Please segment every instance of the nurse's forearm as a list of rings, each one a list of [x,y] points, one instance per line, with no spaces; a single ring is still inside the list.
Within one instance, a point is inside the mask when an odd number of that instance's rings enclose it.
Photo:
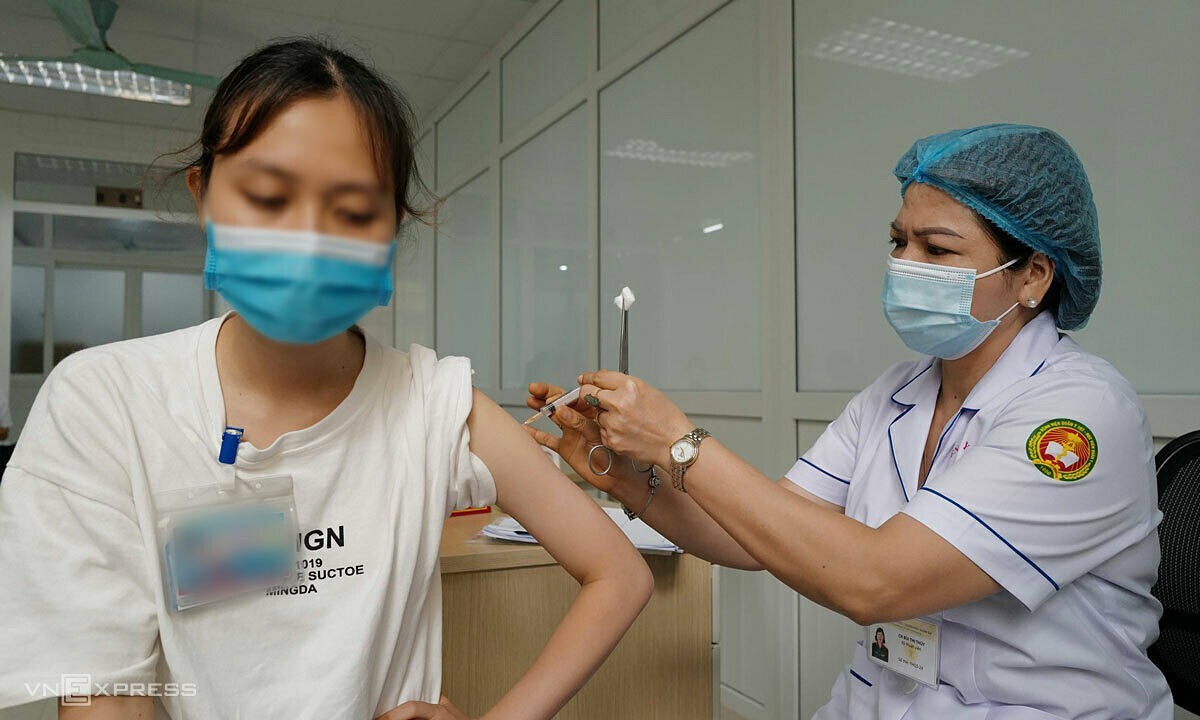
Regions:
[[[674,489],[671,484],[669,471],[659,468],[658,473],[662,482],[653,500],[640,517],[653,528],[687,552],[714,564],[745,570],[761,570],[763,566],[748,553],[688,495]],[[650,494],[645,475],[638,474],[619,478],[610,493],[631,510],[639,511],[645,506]]]
[[[650,597],[652,583],[639,588],[641,575],[631,573],[623,577],[615,575],[583,584],[577,597],[540,654],[527,671],[500,700],[481,720],[547,720],[557,713],[599,667],[631,625]]]
[[[885,555],[879,551],[875,530],[845,515],[829,511],[788,490],[764,476],[714,438],[703,440],[698,460],[686,471],[685,486],[690,497],[763,567],[799,593],[854,620],[869,620],[876,612],[876,599],[889,574]]]

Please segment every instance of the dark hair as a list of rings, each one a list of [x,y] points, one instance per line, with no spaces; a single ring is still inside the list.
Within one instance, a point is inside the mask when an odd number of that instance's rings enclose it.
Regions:
[[[1016,262],[1005,270],[1009,272],[1016,272],[1026,267],[1035,250],[1005,231],[989,219],[973,209],[972,213],[990,238],[996,245],[999,252],[998,261],[1001,265],[1017,258]],[[1053,314],[1057,315],[1061,284],[1056,268],[1055,275],[1047,292],[1040,304],[1040,308],[1048,310]]]
[[[424,219],[429,210],[417,207],[414,197],[419,193],[429,197],[428,189],[420,178],[415,161],[415,117],[410,105],[400,91],[361,61],[316,36],[280,40],[262,48],[241,60],[219,85],[206,112],[200,137],[185,149],[167,155],[178,156],[199,152],[167,179],[193,168],[199,168],[202,188],[207,186],[216,156],[239,151],[255,139],[277,115],[298,100],[343,95],[355,106],[367,131],[379,179],[394,184],[397,223],[409,217]]]

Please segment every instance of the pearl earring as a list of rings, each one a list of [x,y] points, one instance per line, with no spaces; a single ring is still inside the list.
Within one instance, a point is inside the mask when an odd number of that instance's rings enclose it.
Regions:
[[[1029,298],[1024,301],[1026,305],[1031,308],[1036,307],[1037,303],[1038,304],[1036,299],[1032,298]]]

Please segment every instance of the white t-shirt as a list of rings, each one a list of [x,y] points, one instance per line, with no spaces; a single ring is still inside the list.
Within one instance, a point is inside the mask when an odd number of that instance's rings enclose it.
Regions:
[[[818,720],[891,720],[933,718],[964,720],[1048,720],[1061,718],[1169,720],[1173,712],[1170,692],[1161,672],[1147,658],[1146,649],[1157,637],[1161,606],[1151,594],[1159,563],[1157,490],[1149,425],[1135,391],[1116,369],[1056,331],[1052,314],[1044,312],[1024,327],[989,372],[977,384],[942,433],[925,484],[917,490],[919,468],[941,381],[940,364],[930,358],[896,365],[855,398],[787,475],[790,481],[845,509],[845,514],[875,528],[902,511],[947,540],[1000,584],[1003,592],[942,612],[940,686],[911,688],[900,675],[869,662],[861,642]]]
[[[241,443],[236,464],[241,477],[292,475],[300,534],[297,559],[305,578],[292,593],[261,593],[177,613],[164,600],[151,493],[221,479],[217,458],[225,410],[214,356],[220,318],[181,331],[103,346],[74,354],[55,369],[39,394],[0,490],[0,707],[32,701],[40,683],[58,684],[63,673],[90,673],[92,684],[165,682],[156,716],[176,718],[372,718],[411,698],[435,703],[440,693],[441,658],[440,535],[451,509],[495,502],[495,486],[487,469],[470,451],[466,420],[472,407],[470,367],[465,357],[436,358],[431,350],[415,345],[405,354],[367,339],[364,365],[350,394],[331,414],[309,428],[284,434],[265,450]]]

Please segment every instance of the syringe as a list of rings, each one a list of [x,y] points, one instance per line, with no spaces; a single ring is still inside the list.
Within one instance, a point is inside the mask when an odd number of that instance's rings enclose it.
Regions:
[[[528,426],[540,418],[545,417],[547,418],[552,417],[559,407],[573,403],[579,398],[580,392],[580,388],[576,388],[545,405],[537,412],[522,424]]]

